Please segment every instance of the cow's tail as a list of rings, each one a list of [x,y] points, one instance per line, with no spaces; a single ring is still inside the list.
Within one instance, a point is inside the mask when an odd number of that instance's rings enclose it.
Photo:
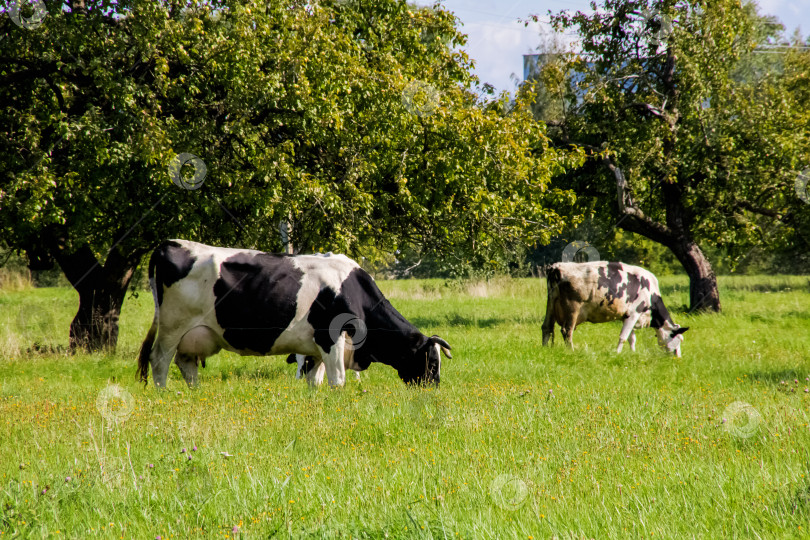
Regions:
[[[150,287],[153,297],[155,308],[152,324],[147,333],[141,347],[138,361],[137,376],[139,380],[147,384],[149,371],[150,357],[152,349],[158,329],[159,317],[159,306],[157,290],[157,283],[155,275],[155,253],[150,259],[148,271]]]
[[[553,333],[555,321],[555,305],[557,301],[559,292],[559,286],[562,279],[561,273],[558,267],[552,265],[545,273],[547,280],[547,307],[544,321],[542,326],[543,336],[543,345],[546,345],[550,339],[553,344]]]

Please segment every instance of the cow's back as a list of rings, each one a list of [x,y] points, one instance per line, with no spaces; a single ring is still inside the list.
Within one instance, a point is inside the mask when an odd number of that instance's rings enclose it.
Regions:
[[[651,305],[651,296],[660,294],[657,280],[653,274],[643,268],[616,262],[597,261],[584,263],[558,263],[552,266],[550,274],[555,276],[559,309],[563,315],[574,306],[578,309],[577,324],[584,322],[598,323],[625,318],[632,310],[642,314],[640,322],[643,326],[649,324],[649,309]]]

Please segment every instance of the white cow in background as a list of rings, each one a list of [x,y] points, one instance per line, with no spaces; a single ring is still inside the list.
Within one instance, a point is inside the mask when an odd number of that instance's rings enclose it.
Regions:
[[[596,261],[583,263],[559,263],[552,265],[547,274],[548,300],[543,328],[543,346],[553,339],[554,323],[560,324],[563,338],[568,345],[573,348],[573,332],[578,325],[585,322],[598,323],[616,320],[624,320],[616,352],[621,352],[625,341],[629,341],[631,350],[635,351],[636,338],[634,328],[650,326],[657,331],[659,344],[677,357],[681,357],[681,344],[688,327],[681,327],[673,321],[662,300],[657,279],[652,273],[642,268],[617,262]]]

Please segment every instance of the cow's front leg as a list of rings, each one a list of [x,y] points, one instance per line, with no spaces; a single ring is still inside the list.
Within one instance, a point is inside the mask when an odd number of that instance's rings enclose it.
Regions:
[[[621,353],[624,343],[633,333],[635,325],[638,320],[637,316],[632,316],[625,319],[623,324],[622,331],[621,331],[617,348],[617,353]],[[633,339],[633,343],[631,343],[631,350],[635,350],[634,346],[635,344],[635,339]]]
[[[636,335],[634,329],[630,334],[628,338],[628,343],[630,346],[632,352],[636,352]]]
[[[346,332],[342,332],[328,352],[324,351],[323,360],[326,367],[326,373],[330,386],[343,386],[345,383],[345,375],[344,354],[346,346],[346,342],[347,336]]]

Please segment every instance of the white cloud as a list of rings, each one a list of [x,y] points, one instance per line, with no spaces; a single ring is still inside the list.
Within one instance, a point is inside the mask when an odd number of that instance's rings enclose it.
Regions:
[[[539,42],[539,30],[537,24],[526,27],[518,22],[498,24],[483,22],[473,22],[465,25],[462,30],[469,35],[468,44],[464,48],[476,62],[476,72],[482,82],[491,84],[500,90],[514,90],[514,82],[509,79],[513,72],[518,78],[522,78],[523,66],[522,55],[533,52]]]

